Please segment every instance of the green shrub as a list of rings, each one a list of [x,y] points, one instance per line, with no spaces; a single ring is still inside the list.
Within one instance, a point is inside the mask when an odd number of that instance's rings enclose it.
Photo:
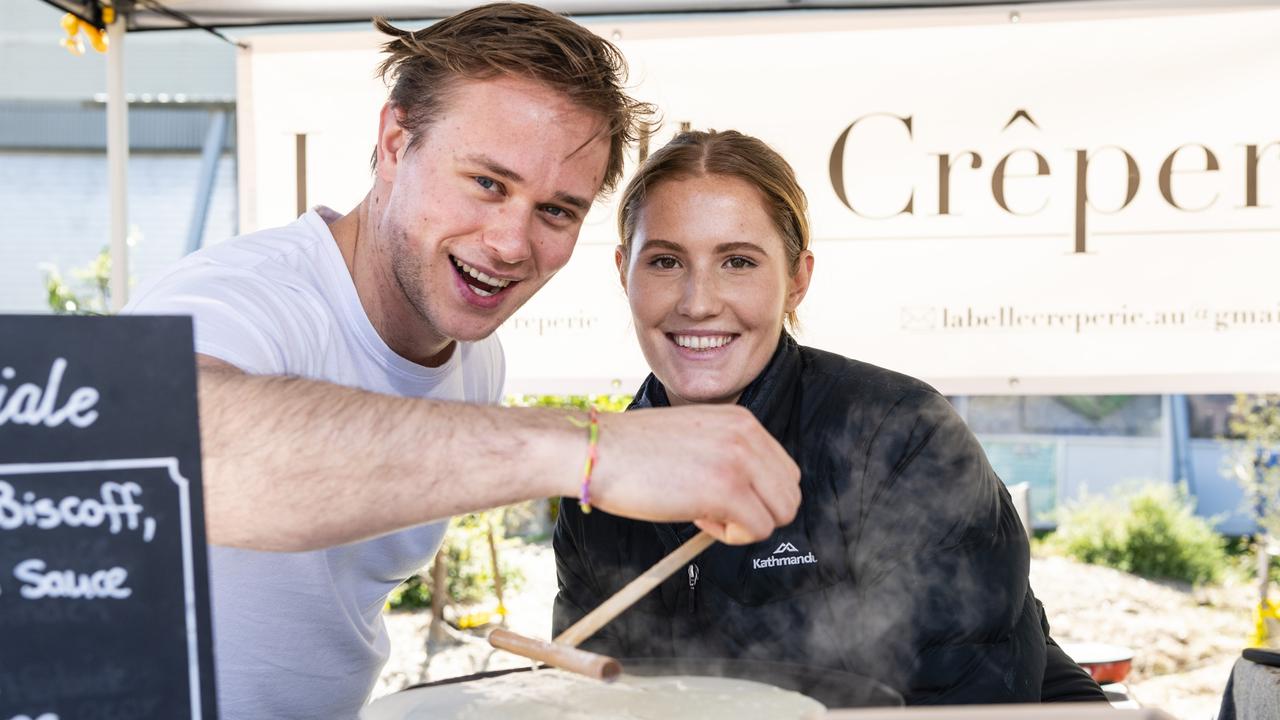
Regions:
[[[51,264],[43,264],[46,301],[50,309],[56,314],[78,314],[99,315],[106,314],[110,307],[110,280],[111,258],[109,248],[104,247],[89,265],[71,270],[72,282],[65,280],[58,268]]]
[[[1104,501],[1096,499],[1060,510],[1058,531],[1046,540],[1047,546],[1083,562],[1108,566],[1146,577],[1179,580],[1193,583],[1216,582],[1227,562],[1224,538],[1216,533],[1207,521],[1195,515],[1184,490],[1172,485],[1151,484],[1131,495]]]
[[[417,574],[410,577],[391,592],[387,602],[387,609],[392,611],[407,612],[427,609],[431,608],[431,589],[430,570],[429,568],[422,574]]]

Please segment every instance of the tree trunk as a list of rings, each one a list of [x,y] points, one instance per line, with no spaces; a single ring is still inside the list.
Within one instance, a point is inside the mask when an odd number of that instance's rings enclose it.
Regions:
[[[443,624],[443,614],[447,601],[447,581],[445,559],[446,552],[443,544],[434,559],[432,574],[432,589],[431,606],[432,616],[428,638],[429,647],[440,647],[447,639]]]

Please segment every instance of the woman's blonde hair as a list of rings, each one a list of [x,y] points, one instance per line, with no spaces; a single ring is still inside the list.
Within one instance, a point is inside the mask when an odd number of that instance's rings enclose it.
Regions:
[[[712,131],[683,131],[643,163],[622,193],[619,206],[618,228],[623,255],[629,257],[639,213],[644,207],[649,192],[663,182],[707,175],[717,175],[737,178],[756,188],[765,200],[766,208],[776,230],[783,239],[788,271],[793,274],[797,271],[801,256],[809,248],[810,228],[807,213],[807,198],[797,181],[793,169],[778,153],[761,140],[735,131]],[[794,327],[798,319],[792,310],[785,316],[789,326]]]

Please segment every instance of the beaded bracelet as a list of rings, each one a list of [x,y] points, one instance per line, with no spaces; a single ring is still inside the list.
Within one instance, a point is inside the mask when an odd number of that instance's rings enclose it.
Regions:
[[[571,419],[574,424],[580,427],[585,426],[588,430],[589,443],[583,471],[579,502],[580,507],[584,514],[591,512],[590,497],[590,481],[598,456],[599,426],[597,409],[593,406],[589,411],[588,419],[586,423]]]

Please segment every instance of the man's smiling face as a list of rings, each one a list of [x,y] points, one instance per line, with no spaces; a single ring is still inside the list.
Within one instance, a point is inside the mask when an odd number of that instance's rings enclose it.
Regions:
[[[408,135],[384,114],[382,148],[391,150],[378,160],[379,181],[388,184],[385,206],[372,208],[383,258],[391,267],[401,316],[413,317],[411,332],[447,340],[475,341],[488,336],[568,262],[585,216],[602,185],[609,154],[609,137],[599,116],[574,104],[560,92],[530,80],[504,76],[487,80],[460,80],[450,92],[445,109],[411,148]]]

